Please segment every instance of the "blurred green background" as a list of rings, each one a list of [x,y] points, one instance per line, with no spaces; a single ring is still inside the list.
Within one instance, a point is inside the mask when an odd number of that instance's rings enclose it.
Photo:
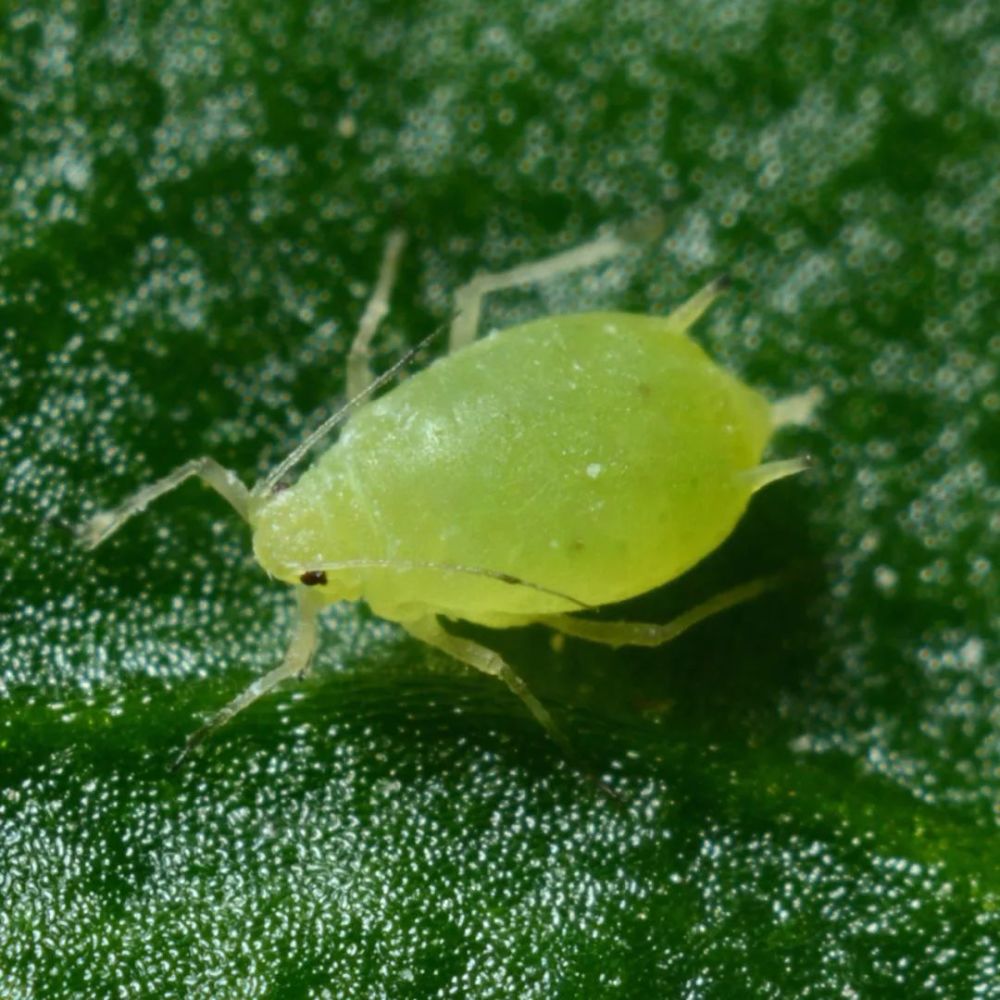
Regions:
[[[998,997],[1000,719],[997,709],[998,355],[996,316],[1000,37],[987,0],[620,2],[585,0],[374,2],[30,2],[5,7],[0,27],[0,987],[3,998],[224,997]],[[487,326],[557,311],[606,306],[660,314],[724,270],[735,288],[699,327],[698,337],[725,366],[775,397],[821,384],[828,393],[817,427],[786,432],[775,454],[813,453],[815,470],[761,493],[733,538],[685,579],[616,611],[659,621],[728,585],[794,565],[796,583],[699,628],[663,650],[611,652],[571,641],[557,654],[540,628],[488,637],[530,680],[626,805],[599,796],[499,684],[458,667],[355,606],[330,610],[315,674],[252,707],[178,774],[166,768],[188,731],[279,658],[291,619],[291,597],[252,563],[246,531],[217,498],[192,483],[91,555],[77,550],[65,528],[186,458],[207,452],[251,481],[282,455],[341,392],[344,354],[391,226],[405,225],[411,240],[378,357],[382,367],[449,317],[450,290],[478,269],[508,267],[652,214],[663,216],[664,234],[619,262],[490,301]]]

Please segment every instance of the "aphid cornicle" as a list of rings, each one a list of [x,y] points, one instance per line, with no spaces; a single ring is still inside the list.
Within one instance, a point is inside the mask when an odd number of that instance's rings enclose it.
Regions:
[[[543,622],[558,632],[605,644],[658,646],[708,616],[757,595],[773,581],[759,580],[728,590],[664,625],[588,620],[583,612],[645,592],[676,577],[713,550],[730,533],[756,489],[806,468],[805,458],[760,462],[774,428],[806,420],[819,394],[809,393],[773,404],[715,364],[686,332],[720,292],[723,282],[710,284],[666,317],[604,312],[549,316],[475,339],[482,297],[493,291],[542,280],[610,258],[626,249],[622,240],[611,235],[538,262],[477,278],[457,291],[449,354],[376,399],[370,397],[400,367],[375,380],[369,368],[370,341],[384,316],[404,241],[398,232],[388,239],[381,271],[348,356],[347,389],[351,400],[252,490],[210,458],[194,459],[135,494],[114,511],[95,515],[79,530],[83,543],[93,548],[158,497],[195,475],[223,496],[250,525],[256,558],[269,574],[296,587],[300,613],[282,664],[253,683],[188,739],[185,752],[280,681],[306,670],[315,646],[317,613],[326,603],[364,599],[377,615],[399,623],[413,636],[507,683],[553,737],[562,738],[547,710],[497,652],[446,630],[439,619],[461,619],[498,628]],[[291,487],[282,480],[345,417],[340,436]]]

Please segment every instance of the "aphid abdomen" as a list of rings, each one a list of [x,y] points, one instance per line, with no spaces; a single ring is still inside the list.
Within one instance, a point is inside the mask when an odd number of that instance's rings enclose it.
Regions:
[[[335,518],[331,483],[351,479],[353,494],[340,514],[350,525],[350,543],[340,529],[330,529],[330,561],[355,553],[362,535],[370,558],[476,567],[519,577],[594,605],[624,599],[671,579],[707,554],[729,533],[748,501],[752,487],[736,473],[757,466],[770,431],[767,401],[715,365],[695,343],[660,318],[608,313],[553,317],[502,331],[434,364],[356,414],[336,443],[289,493],[288,509],[314,509],[325,488],[331,494],[328,518]],[[433,611],[495,625],[579,608],[556,596],[469,574],[381,568],[361,573],[361,593],[379,615],[403,621]],[[280,530],[286,559],[302,564],[307,553],[290,553],[287,539],[311,534],[284,521]],[[264,539],[258,541],[258,557],[267,566]],[[313,549],[322,541],[314,531],[309,542]],[[294,494],[316,497],[306,503]]]

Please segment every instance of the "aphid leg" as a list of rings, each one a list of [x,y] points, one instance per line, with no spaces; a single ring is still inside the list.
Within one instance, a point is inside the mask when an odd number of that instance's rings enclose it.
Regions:
[[[348,398],[353,399],[367,389],[374,378],[370,367],[371,343],[380,323],[388,313],[391,291],[397,275],[399,260],[406,241],[405,232],[396,229],[390,234],[386,244],[375,288],[367,304],[348,354],[346,373],[346,385]]]
[[[241,711],[286,679],[305,674],[316,646],[317,616],[322,603],[302,588],[297,588],[298,604],[298,617],[293,634],[281,664],[256,680],[211,717],[206,723],[188,737],[182,750],[173,763],[171,770],[179,767],[190,753]]]
[[[459,287],[455,293],[455,313],[449,334],[449,350],[454,351],[471,343],[476,337],[483,297],[490,293],[526,284],[541,282],[562,274],[594,265],[609,258],[622,254],[629,245],[615,234],[609,234],[567,251],[501,272],[479,274],[466,284]]]
[[[554,615],[541,617],[537,620],[563,634],[616,648],[627,645],[654,647],[667,643],[703,620],[778,587],[785,578],[781,576],[768,576],[759,578],[720,593],[664,624],[657,624],[617,621],[610,622],[586,620],[570,615]]]
[[[436,617],[432,616],[403,624],[406,630],[414,637],[485,673],[498,678],[519,698],[551,737],[566,751],[570,750],[569,741],[558,727],[550,714],[508,663],[494,651],[475,642],[449,633],[440,624]]]
[[[752,492],[757,492],[764,487],[776,481],[802,472],[810,468],[813,463],[810,456],[802,456],[797,458],[768,462],[747,470],[736,473],[739,477],[749,482]]]
[[[814,412],[824,399],[824,391],[818,387],[814,387],[806,392],[783,398],[771,404],[771,417],[773,426],[777,429],[786,426],[796,426],[808,424],[812,420]]]
[[[179,486],[188,479],[196,476],[226,499],[245,521],[248,517],[249,492],[236,475],[207,456],[189,461],[178,467],[162,478],[140,489],[113,510],[101,512],[91,517],[77,529],[77,538],[86,549],[93,549],[121,527],[128,519],[144,510],[150,503]]]

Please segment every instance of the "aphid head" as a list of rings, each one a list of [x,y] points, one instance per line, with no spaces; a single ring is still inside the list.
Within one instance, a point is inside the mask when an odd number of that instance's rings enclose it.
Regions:
[[[356,599],[359,595],[360,582],[355,571],[334,572],[326,568],[329,563],[373,551],[363,508],[355,502],[348,483],[339,475],[328,475],[322,459],[293,484],[275,494],[255,497],[250,514],[254,552],[259,563],[272,576],[289,584],[307,587],[326,600]]]

